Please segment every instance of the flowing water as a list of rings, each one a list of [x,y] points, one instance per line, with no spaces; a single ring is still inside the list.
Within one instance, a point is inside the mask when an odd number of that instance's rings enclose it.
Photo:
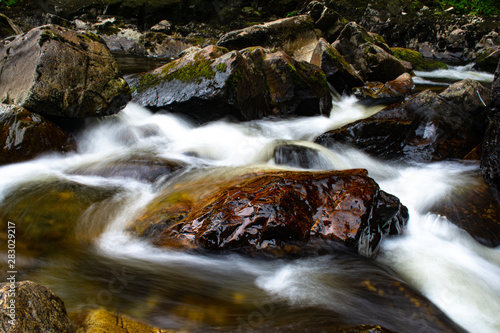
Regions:
[[[340,325],[376,324],[401,332],[460,331],[459,325],[469,332],[500,332],[500,248],[485,248],[442,216],[430,214],[429,208],[462,188],[474,186],[480,172],[477,165],[448,162],[425,164],[398,164],[377,160],[355,149],[343,146],[327,149],[311,142],[321,133],[372,114],[378,110],[364,108],[352,98],[344,98],[333,105],[331,118],[315,117],[276,121],[265,120],[237,123],[222,120],[197,127],[179,116],[165,113],[154,113],[131,103],[119,114],[88,125],[78,136],[78,153],[63,156],[54,154],[30,161],[0,168],[0,197],[2,217],[15,223],[18,230],[18,280],[29,279],[48,286],[64,300],[69,312],[100,307],[123,313],[156,326],[194,331],[316,332],[333,330]],[[272,148],[285,143],[306,146],[318,150],[320,158],[312,162],[312,169],[323,170],[365,168],[384,190],[399,197],[410,210],[410,220],[404,235],[385,239],[377,259],[366,259],[345,249],[323,256],[295,259],[253,258],[235,254],[202,254],[157,248],[126,233],[125,228],[162,189],[182,181],[261,169],[286,168],[275,164]],[[111,165],[137,156],[163,158],[179,161],[188,166],[169,179],[159,178],[153,183],[125,177],[105,177],[85,172],[97,166]],[[453,321],[431,307],[425,308],[426,296]],[[38,230],[37,222],[51,231]]]

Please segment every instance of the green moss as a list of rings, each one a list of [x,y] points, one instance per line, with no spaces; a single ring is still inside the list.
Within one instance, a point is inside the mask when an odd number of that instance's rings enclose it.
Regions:
[[[226,82],[232,89],[236,88],[239,82],[242,82],[243,78],[243,73],[241,69],[239,68],[233,71],[233,72],[228,78]]]
[[[138,83],[136,87],[131,88],[138,92],[141,92],[149,88],[155,87],[156,86],[162,82],[162,80],[161,75],[157,74],[146,73],[140,78]]]
[[[409,62],[412,64],[415,70],[426,71],[430,71],[440,69],[447,69],[447,65],[441,62],[429,59],[426,59],[417,51],[405,48],[391,48],[395,57],[402,60]]]
[[[178,80],[182,82],[195,81],[200,82],[203,78],[207,79],[211,79],[215,76],[216,72],[212,69],[212,61],[204,59],[199,59],[194,62],[165,75],[164,79],[168,81],[174,80]]]
[[[227,64],[223,63],[221,63],[216,66],[217,71],[222,72],[226,72],[227,68]]]

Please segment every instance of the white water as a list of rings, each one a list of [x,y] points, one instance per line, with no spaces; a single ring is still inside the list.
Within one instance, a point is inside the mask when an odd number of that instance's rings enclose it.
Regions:
[[[409,209],[411,218],[405,235],[385,240],[378,260],[400,274],[403,278],[429,298],[456,322],[471,332],[500,332],[500,249],[485,248],[444,218],[427,213],[432,204],[452,194],[453,190],[473,182],[471,175],[478,167],[446,162],[423,165],[398,165],[379,161],[355,149],[342,147],[329,151],[310,142],[315,136],[354,120],[368,116],[377,110],[365,110],[350,97],[334,105],[331,118],[317,117],[278,121],[256,121],[238,124],[220,121],[197,127],[177,116],[168,114],[152,114],[139,106],[131,104],[119,115],[111,117],[90,127],[78,139],[80,153],[67,156],[51,155],[32,161],[0,168],[0,201],[8,190],[21,183],[37,182],[47,178],[65,179],[91,185],[121,187],[118,200],[123,209],[109,217],[110,222],[106,230],[96,242],[97,250],[102,256],[127,261],[138,261],[152,270],[171,269],[208,270],[220,278],[247,279],[254,284],[247,292],[251,294],[258,290],[267,294],[270,299],[283,300],[296,307],[315,305],[347,313],[357,307],[347,301],[339,271],[332,271],[329,256],[288,262],[255,260],[234,255],[211,257],[158,249],[141,240],[131,239],[123,230],[130,218],[138,212],[155,196],[157,184],[150,184],[128,179],[107,179],[95,176],[74,176],[67,173],[74,168],[117,160],[132,155],[158,156],[181,160],[195,167],[246,166],[273,167],[272,150],[278,144],[289,142],[315,147],[331,164],[331,169],[365,168],[384,190],[399,197]],[[144,134],[143,128],[154,128],[154,135]],[[323,278],[326,271],[332,273],[327,281]]]
[[[462,66],[448,66],[448,69],[442,69],[428,72],[422,71],[414,71],[416,77],[413,78],[415,84],[438,85],[448,85],[450,81],[453,82],[466,79],[471,79],[479,81],[485,83],[489,83],[493,82],[494,75],[490,73],[472,70],[473,64],[469,64]],[[440,82],[440,80],[445,81],[447,82]]]

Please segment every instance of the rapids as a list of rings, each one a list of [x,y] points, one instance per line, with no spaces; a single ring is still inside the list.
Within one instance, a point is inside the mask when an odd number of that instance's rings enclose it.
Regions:
[[[119,114],[89,124],[78,136],[78,152],[67,155],[51,154],[31,161],[0,167],[0,201],[4,204],[22,190],[31,188],[43,193],[43,187],[56,182],[66,182],[95,191],[113,190],[110,194],[91,202],[76,219],[77,223],[71,240],[39,256],[19,253],[19,279],[29,279],[48,286],[65,301],[68,312],[98,307],[119,311],[157,326],[195,331],[323,331],[338,325],[377,324],[399,331],[428,332],[440,330],[421,318],[410,318],[398,305],[401,300],[391,295],[382,296],[372,292],[373,286],[405,282],[426,296],[456,323],[471,332],[500,332],[500,248],[485,248],[443,217],[428,212],[432,205],[454,194],[457,189],[473,185],[479,174],[478,165],[449,162],[426,164],[399,164],[378,160],[350,147],[342,146],[327,149],[311,142],[321,133],[375,113],[379,109],[362,107],[353,97],[345,97],[334,103],[330,119],[321,116],[277,121],[264,120],[237,123],[221,120],[197,127],[181,116],[165,113],[152,113],[138,105],[130,104]],[[256,169],[288,168],[276,165],[272,154],[274,147],[284,143],[302,145],[318,150],[321,157],[314,161],[312,170],[365,168],[384,190],[399,197],[410,210],[410,221],[404,235],[384,240],[381,252],[375,261],[345,251],[313,258],[271,260],[246,257],[234,254],[215,255],[195,254],[156,248],[146,242],[130,237],[123,229],[164,187],[174,185],[178,178],[201,177],[243,172]],[[128,178],[76,175],[71,171],[124,160],[131,156],[152,156],[182,161],[189,166],[171,179],[160,179],[152,184]],[[36,211],[38,201],[31,202]]]

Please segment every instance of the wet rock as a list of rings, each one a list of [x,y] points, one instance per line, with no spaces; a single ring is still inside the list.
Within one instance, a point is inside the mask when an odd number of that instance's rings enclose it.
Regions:
[[[377,184],[362,170],[323,172],[299,172],[283,171],[253,173],[234,178],[209,190],[205,188],[202,196],[196,192],[196,187],[190,186],[164,193],[146,209],[146,213],[131,225],[130,231],[160,246],[171,246],[215,250],[231,250],[280,254],[306,251],[307,246],[314,247],[315,242],[328,241],[338,242],[354,249],[366,256],[374,256],[383,237],[390,234],[399,234],[408,219],[407,209],[395,197],[380,190]]]
[[[377,325],[359,325],[357,326],[347,327],[343,328],[339,328],[338,332],[341,333],[396,333],[393,331]]]
[[[351,22],[346,25],[337,39],[332,45],[358,72],[364,81],[377,81],[386,82],[395,79],[402,74],[409,71],[404,64],[394,56],[385,42],[380,36],[370,33],[364,28],[354,22]]]
[[[487,123],[487,115],[491,92],[477,81],[471,80],[465,80],[453,84],[439,95],[429,90],[424,91],[402,104],[388,107],[368,118],[354,122],[343,127],[323,134],[316,139],[317,143],[328,146],[338,143],[346,143],[357,147],[375,156],[386,159],[403,159],[424,162],[452,159],[462,159],[473,149],[482,142]]]
[[[363,80],[353,67],[345,59],[339,52],[328,43],[325,39],[321,38],[313,52],[310,62],[315,65],[321,68],[325,74],[328,81],[338,93],[343,93],[350,92],[353,87],[360,86],[363,84]]]
[[[0,13],[0,40],[8,37],[11,36],[17,35],[22,33],[21,29],[15,25],[11,19],[4,15]]]
[[[70,332],[70,325],[64,302],[49,289],[30,281],[15,282],[12,287],[10,283],[4,283],[0,284],[0,320],[2,324],[0,328],[1,332],[17,333],[36,332],[59,332],[63,333]],[[11,322],[11,318],[12,311],[8,308],[13,303],[15,307],[15,320]],[[13,288],[15,297],[11,297]]]
[[[500,246],[500,201],[496,200],[492,192],[482,179],[474,179],[463,187],[456,190],[453,195],[435,204],[429,211],[444,216],[451,222],[467,232],[477,241],[485,246],[496,247]]]
[[[474,70],[490,72],[494,72],[497,65],[500,60],[500,46],[499,48],[489,53],[486,53],[478,57],[475,61],[475,63],[473,67]]]
[[[324,74],[319,68],[308,63],[296,61],[283,52],[270,53],[259,47],[229,52],[223,48],[215,46],[209,46],[199,51],[189,53],[182,58],[150,72],[129,77],[129,81],[134,90],[133,101],[147,107],[166,109],[173,112],[182,112],[202,122],[227,116],[234,117],[240,120],[249,120],[272,116],[329,114],[331,106],[331,97]]]
[[[31,111],[44,115],[49,115],[74,118],[109,115],[118,112],[131,99],[128,86],[124,79],[120,77],[116,63],[109,51],[99,38],[94,35],[77,33],[68,29],[53,25],[48,25],[33,29],[25,34],[21,35],[10,41],[5,40],[0,43],[0,101],[4,103],[20,105]]]
[[[137,156],[124,159],[94,163],[87,166],[83,166],[71,171],[71,173],[81,175],[94,175],[109,178],[130,178],[142,181],[153,182],[161,178],[165,179],[172,175],[175,172],[182,169],[187,165],[183,162],[145,156]]]
[[[390,104],[402,101],[408,96],[415,92],[415,85],[410,74],[404,73],[394,80],[385,83],[375,82],[368,82],[362,87],[357,87],[353,89],[353,94],[362,101],[370,103],[380,104]]]
[[[391,49],[395,57],[401,60],[409,62],[413,67],[414,70],[423,71],[431,71],[439,69],[446,69],[448,68],[446,64],[432,59],[428,59],[424,58],[420,52],[405,48],[395,47]]]
[[[40,115],[30,112],[19,106],[0,104],[0,144],[0,165],[25,161],[44,153],[57,152],[68,152],[76,149],[76,144],[73,137]]]
[[[298,168],[322,170],[329,169],[333,169],[333,164],[317,149],[295,144],[283,144],[274,148],[273,155],[275,164],[280,165],[284,165]]]
[[[80,315],[84,317],[79,324],[76,333],[103,333],[107,332],[120,333],[127,333],[131,332],[142,333],[172,333],[175,331],[169,330],[159,329],[123,316],[111,313],[103,309],[96,310],[92,310],[87,313]]]

